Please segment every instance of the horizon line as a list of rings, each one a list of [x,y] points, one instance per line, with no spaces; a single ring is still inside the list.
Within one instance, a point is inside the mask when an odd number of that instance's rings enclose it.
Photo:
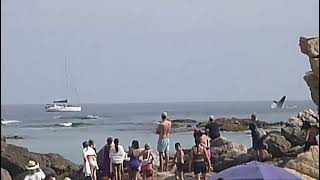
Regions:
[[[233,100],[235,101],[229,100],[224,100],[222,101],[180,101],[154,102],[92,102],[74,103],[67,103],[70,104],[75,104],[73,105],[80,104],[78,105],[85,104],[167,104],[165,103],[169,104],[188,103],[228,103],[235,102],[233,103],[250,102],[272,102],[272,100]],[[5,104],[1,103],[1,107],[3,105],[38,105],[53,104],[51,103],[9,103]],[[285,102],[291,102],[298,101],[302,102],[303,101],[307,101],[314,102],[310,99],[305,99],[307,100],[288,100]]]

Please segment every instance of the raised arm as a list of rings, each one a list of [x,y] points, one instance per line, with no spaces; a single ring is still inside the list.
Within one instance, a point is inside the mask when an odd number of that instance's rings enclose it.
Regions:
[[[161,129],[162,125],[160,124],[159,124],[156,131],[156,134],[160,134]]]

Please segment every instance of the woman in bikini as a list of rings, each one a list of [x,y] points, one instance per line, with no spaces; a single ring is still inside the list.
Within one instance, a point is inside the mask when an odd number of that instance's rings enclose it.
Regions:
[[[192,149],[190,153],[189,166],[189,170],[191,173],[191,168],[193,165],[193,171],[197,180],[203,179],[206,180],[207,167],[206,163],[210,164],[209,165],[209,170],[213,168],[211,168],[211,163],[207,153],[206,148],[201,145],[200,144],[200,140],[196,140],[196,144]],[[201,172],[201,174],[203,178],[201,178],[200,174]]]
[[[128,165],[129,175],[129,180],[137,180],[138,178],[139,171],[141,170],[141,162],[140,157],[142,153],[142,151],[139,147],[139,142],[137,140],[133,140],[132,143],[132,145],[129,150],[128,157],[130,157],[130,160]]]

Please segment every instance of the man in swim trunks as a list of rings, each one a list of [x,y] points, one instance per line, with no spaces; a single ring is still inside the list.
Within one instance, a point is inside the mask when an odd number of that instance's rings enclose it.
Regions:
[[[169,137],[171,129],[171,122],[167,119],[168,115],[167,112],[163,112],[161,115],[162,121],[159,125],[157,129],[156,134],[159,134],[157,150],[159,151],[160,165],[159,172],[168,171],[169,154],[169,146],[170,142]],[[165,163],[163,163],[163,156],[165,156]]]

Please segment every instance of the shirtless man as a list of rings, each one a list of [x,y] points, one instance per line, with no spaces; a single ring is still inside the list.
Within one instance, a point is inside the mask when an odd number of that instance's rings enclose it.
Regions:
[[[183,151],[180,143],[176,143],[175,146],[176,152],[174,156],[173,163],[171,168],[171,170],[173,166],[176,165],[176,170],[175,174],[176,180],[184,180],[183,176],[184,160],[184,153]]]
[[[164,171],[168,171],[169,154],[169,145],[170,143],[169,136],[171,129],[171,122],[166,118],[168,117],[167,112],[163,112],[161,115],[162,121],[159,125],[157,129],[156,134],[159,134],[157,150],[159,151],[160,166],[159,171],[162,172]],[[163,163],[163,156],[165,156],[165,163]]]

